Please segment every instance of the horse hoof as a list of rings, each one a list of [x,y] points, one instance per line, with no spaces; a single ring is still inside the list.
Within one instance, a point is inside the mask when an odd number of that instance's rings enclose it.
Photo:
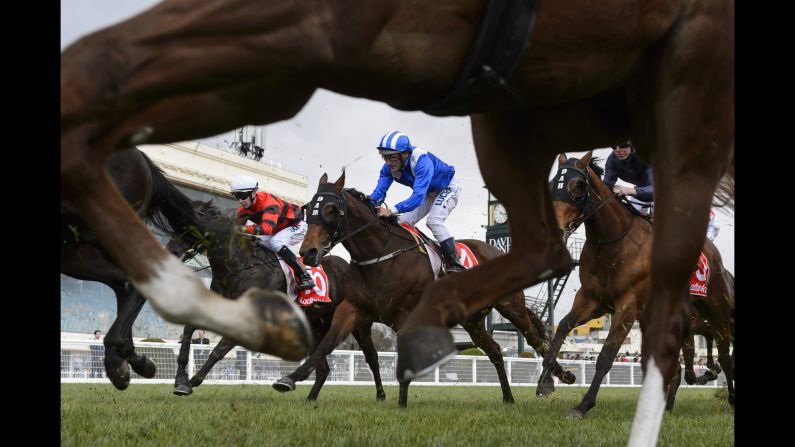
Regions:
[[[140,356],[140,358],[135,361],[130,361],[128,360],[133,371],[139,375],[145,378],[153,378],[156,374],[156,366],[154,362],[145,356]]]
[[[564,371],[560,378],[563,383],[568,384],[572,384],[576,382],[576,376],[571,371],[565,370],[567,371]]]
[[[192,393],[192,388],[189,384],[185,383],[181,383],[183,384],[176,385],[173,391],[173,394],[179,396],[184,396],[191,395]]]
[[[255,287],[246,291],[241,297],[250,299],[256,310],[255,315],[260,316],[260,333],[255,344],[239,343],[245,347],[256,351],[274,355],[287,360],[298,361],[305,357],[310,353],[313,346],[313,338],[310,326],[304,312],[287,297],[284,293],[276,291],[266,291]]]
[[[195,374],[189,381],[190,386],[194,388],[199,386],[203,383],[204,377],[197,377]]]
[[[586,414],[576,408],[573,408],[569,413],[568,418],[574,420],[581,420],[585,418]]]
[[[130,366],[126,360],[120,364],[118,368],[112,369],[106,369],[107,376],[110,380],[113,385],[116,389],[121,391],[125,390],[129,386],[130,380]]]
[[[399,332],[397,338],[397,360],[396,377],[400,383],[404,384],[417,377],[422,376],[434,370],[436,366],[443,364],[457,354],[452,335],[448,329],[440,327],[424,326],[404,332]]]
[[[707,382],[716,380],[718,378],[717,374],[713,371],[711,370],[707,370],[703,375],[704,378]]]
[[[537,397],[547,397],[555,391],[554,387],[554,383],[542,383],[537,385],[536,394]]]
[[[284,393],[285,392],[293,391],[295,388],[295,382],[288,377],[283,377],[273,383],[272,387],[277,391]]]
[[[382,394],[377,394],[376,399],[376,400],[380,402],[385,400],[386,397],[384,393],[380,393]]]

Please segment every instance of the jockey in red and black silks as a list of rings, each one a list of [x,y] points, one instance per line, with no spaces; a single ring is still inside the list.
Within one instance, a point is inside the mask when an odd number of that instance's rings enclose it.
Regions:
[[[296,275],[296,288],[300,291],[315,287],[314,281],[289,248],[302,242],[307,230],[307,224],[303,220],[303,211],[300,206],[283,200],[263,191],[258,191],[258,182],[250,176],[240,175],[233,180],[231,186],[231,194],[239,201],[240,205],[237,214],[237,219],[244,233],[255,236],[265,245],[280,255],[283,260],[292,268]]]

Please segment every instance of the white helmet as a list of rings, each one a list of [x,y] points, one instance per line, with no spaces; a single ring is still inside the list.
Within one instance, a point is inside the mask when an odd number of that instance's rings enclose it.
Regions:
[[[258,184],[256,180],[250,176],[246,175],[239,175],[232,180],[231,185],[231,193],[240,192],[252,192],[256,190],[258,186]]]

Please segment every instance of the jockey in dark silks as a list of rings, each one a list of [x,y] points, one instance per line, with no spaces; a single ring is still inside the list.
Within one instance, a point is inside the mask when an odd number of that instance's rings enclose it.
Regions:
[[[605,166],[605,172],[603,180],[608,187],[621,196],[627,196],[627,200],[641,213],[650,216],[653,205],[653,183],[652,168],[640,159],[630,141],[615,146],[613,151],[607,159]],[[628,187],[615,185],[619,178],[623,181],[635,185]]]

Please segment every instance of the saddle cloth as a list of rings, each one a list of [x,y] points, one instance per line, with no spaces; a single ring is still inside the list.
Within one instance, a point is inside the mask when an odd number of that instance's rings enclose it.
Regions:
[[[439,254],[440,249],[437,243],[416,228],[406,223],[400,223],[402,227],[421,240],[424,244],[425,250],[429,258],[435,281],[441,272],[442,260]],[[469,269],[479,264],[479,262],[470,249],[465,244],[456,241],[456,245],[459,261],[463,266]]]
[[[698,269],[694,271],[691,277],[689,292],[692,295],[707,297],[707,286],[709,279],[710,272],[708,260],[702,252],[700,255],[698,262]]]
[[[316,302],[326,303],[330,303],[328,280],[327,276],[322,266],[314,267],[308,267],[308,272],[316,284],[314,288],[300,291],[300,293],[296,293],[296,282],[293,270],[284,260],[279,257],[279,262],[284,273],[287,284],[287,294],[289,298],[300,306],[307,307]],[[298,261],[306,268],[301,258],[297,257]]]

